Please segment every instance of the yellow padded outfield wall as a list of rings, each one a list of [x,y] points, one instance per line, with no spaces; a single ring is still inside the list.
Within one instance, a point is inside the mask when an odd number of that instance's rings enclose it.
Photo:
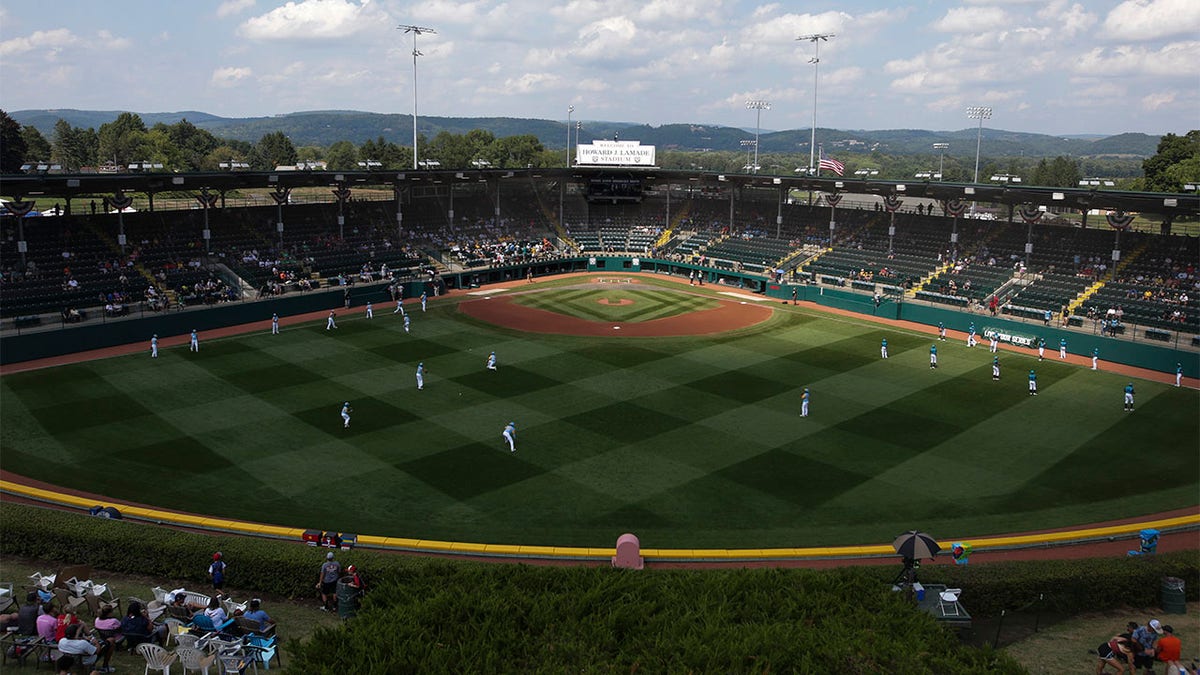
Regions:
[[[358,535],[357,546],[363,548],[438,554],[571,560],[607,560],[615,554],[615,548],[564,547],[474,543]],[[973,552],[1063,545],[1087,541],[1132,538],[1142,529],[1153,528],[1163,533],[1200,528],[1200,512],[1188,515],[1109,526],[1084,528],[1045,533],[976,538],[958,537],[939,542],[943,549],[949,549],[952,541],[970,541]],[[648,560],[669,561],[725,561],[788,560],[892,557],[896,555],[890,544],[797,548],[741,549],[643,549],[640,554]],[[100,504],[118,508],[124,518],[213,532],[225,532],[258,537],[301,541],[305,528],[292,528],[172,512],[114,502]],[[97,500],[0,479],[0,492],[46,503],[85,510],[97,505]]]

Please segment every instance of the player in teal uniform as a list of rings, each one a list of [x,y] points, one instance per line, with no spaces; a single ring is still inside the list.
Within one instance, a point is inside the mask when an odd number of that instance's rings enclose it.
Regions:
[[[344,428],[349,428],[350,424],[350,413],[353,411],[348,401],[346,401],[343,406],[340,413],[344,423]]]
[[[423,362],[418,364],[416,375],[417,386],[418,390],[423,390],[425,370],[424,370]]]
[[[807,417],[809,408],[810,397],[810,393],[808,388],[804,388],[802,395],[802,402],[801,417]]]
[[[271,330],[272,334],[279,334],[279,319],[277,313],[273,313],[271,321]]]
[[[886,359],[888,358],[887,340],[884,338],[881,343],[881,358]]]
[[[516,434],[515,427],[515,422],[511,421],[505,427],[502,433],[502,437],[507,443],[510,448],[510,452],[515,453],[515,438]]]
[[[1000,378],[1000,366],[998,356],[993,358],[992,367],[992,377],[993,381],[998,381]]]
[[[1175,386],[1180,388],[1183,375],[1183,369],[1181,363],[1177,363],[1177,367],[1175,375]]]
[[[410,333],[410,324],[411,322],[410,317],[407,313],[403,315],[403,327],[406,333]]]
[[[1098,347],[1094,347],[1092,354],[1092,363],[1091,370],[1098,370],[1098,357],[1099,351]]]
[[[1031,396],[1037,396],[1037,376],[1035,371],[1031,369],[1029,372],[1029,392]]]
[[[977,342],[976,337],[976,332],[975,323],[971,322],[968,331],[967,346],[972,347],[976,346]]]
[[[997,353],[999,340],[998,333],[994,332],[989,336],[990,342],[990,353]]]
[[[1134,410],[1134,386],[1132,382],[1129,382],[1124,389],[1124,409],[1126,412],[1130,412]]]
[[[936,344],[932,344],[930,351],[930,369],[936,369],[938,361],[937,350]]]
[[[190,336],[190,343],[189,350],[194,352],[198,352],[198,335],[197,330],[193,329]]]
[[[941,341],[946,341],[946,329],[943,323],[939,322],[938,324],[939,338],[937,338]]]
[[[420,301],[422,310],[422,312],[426,312],[427,293],[423,291],[420,297]]]
[[[1067,357],[1067,341],[1064,337],[1060,339],[1059,356],[1060,360],[1065,360]]]
[[[1039,358],[1038,360],[1040,361],[1044,360],[1045,342],[1044,338],[1038,337],[1037,343]]]
[[[369,319],[373,318],[373,307],[372,302],[368,300],[366,304],[365,309],[366,318]]]
[[[151,341],[151,354],[152,358],[158,358],[158,339],[156,334],[153,334]]]
[[[488,370],[497,371],[497,361],[496,356],[494,351],[490,353],[486,363],[486,367]]]

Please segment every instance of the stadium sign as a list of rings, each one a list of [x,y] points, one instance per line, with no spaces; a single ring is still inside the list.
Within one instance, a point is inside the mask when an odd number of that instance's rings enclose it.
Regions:
[[[640,166],[651,167],[655,165],[655,145],[642,146],[639,141],[621,141],[595,140],[590,144],[577,145],[576,164],[583,166]]]
[[[996,336],[999,342],[1003,342],[1026,347],[1031,347],[1035,346],[1038,338],[1034,336],[1014,334],[991,328],[985,327],[982,334],[988,338]]]

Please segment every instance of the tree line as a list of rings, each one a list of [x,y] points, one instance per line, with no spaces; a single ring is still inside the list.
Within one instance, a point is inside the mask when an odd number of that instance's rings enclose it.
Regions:
[[[378,137],[358,145],[342,140],[327,146],[297,146],[281,131],[266,133],[255,143],[216,136],[184,119],[174,124],[157,123],[148,129],[138,114],[126,112],[97,129],[76,127],[59,118],[49,139],[33,126],[21,125],[0,109],[0,172],[19,173],[23,164],[45,162],[60,165],[65,172],[97,170],[106,165],[125,172],[130,164],[147,162],[169,172],[227,171],[234,165],[258,172],[322,161],[326,170],[406,170],[413,166],[413,148]],[[1084,178],[1099,177],[1112,180],[1117,188],[1137,191],[1182,192],[1185,185],[1200,183],[1200,129],[1183,135],[1167,134],[1161,138],[1155,155],[1149,158],[1005,157],[981,158],[978,181],[986,184],[995,175],[1020,176],[1020,184],[1053,187],[1077,187]],[[566,166],[567,154],[560,150],[547,150],[534,134],[497,137],[487,130],[475,129],[462,134],[441,131],[431,139],[419,135],[420,159],[442,169],[503,168],[549,168]],[[847,179],[864,178],[887,180],[938,180],[924,175],[940,172],[944,181],[973,182],[976,174],[971,158],[933,155],[888,154],[876,152],[843,156]],[[686,151],[662,149],[657,162],[663,169],[736,173],[754,171],[752,155],[735,151]],[[807,153],[761,153],[756,171],[780,176],[807,167]]]

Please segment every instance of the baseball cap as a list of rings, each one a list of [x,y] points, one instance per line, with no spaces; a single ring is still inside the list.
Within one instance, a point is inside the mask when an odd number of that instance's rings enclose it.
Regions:
[[[346,568],[347,572],[352,573],[354,573],[357,569],[355,565],[351,564]]]
[[[222,555],[220,552],[217,552],[213,554],[213,560],[217,560],[221,559]]]
[[[334,554],[331,550],[330,552],[327,552],[326,558],[327,560],[331,560],[334,558]]]
[[[1160,623],[1157,619],[1151,619],[1148,626],[1158,634],[1163,634],[1163,629]]]

